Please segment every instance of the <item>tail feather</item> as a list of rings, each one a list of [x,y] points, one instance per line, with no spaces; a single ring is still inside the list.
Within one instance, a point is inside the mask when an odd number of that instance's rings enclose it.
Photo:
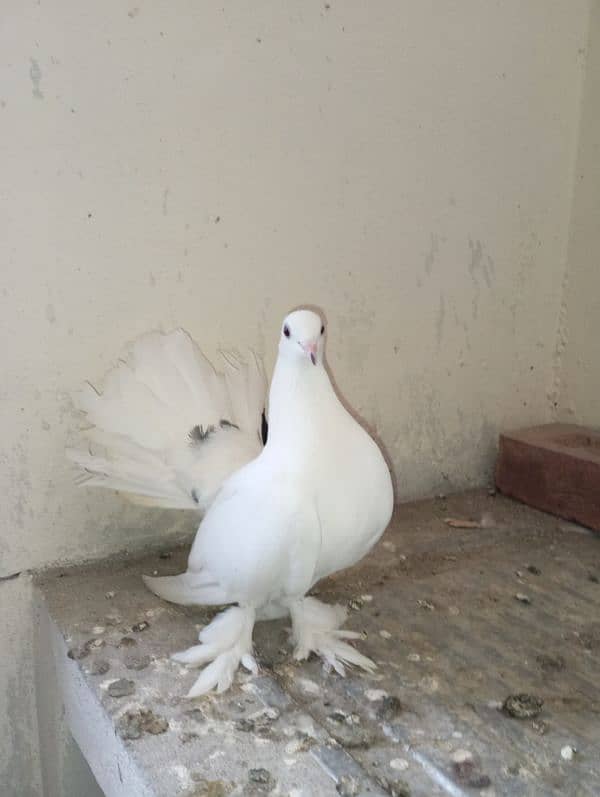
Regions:
[[[217,373],[212,365],[196,345],[182,329],[164,337],[163,344],[166,356],[172,361],[178,370],[189,394],[192,402],[192,409],[195,413],[198,407],[209,407],[207,417],[212,417],[215,421],[218,414],[230,410],[230,404],[225,385],[223,375]]]
[[[224,376],[226,388],[231,401],[232,416],[239,427],[249,432],[257,429],[256,409],[263,405],[266,387],[266,380],[261,362],[252,354],[250,361],[246,363],[231,352],[221,352],[224,364]],[[262,408],[258,411],[262,414]]]
[[[162,422],[166,412],[166,408],[147,386],[137,381],[129,366],[122,364],[108,375],[102,394],[90,384],[86,384],[74,397],[77,408],[86,413],[88,422],[100,429],[105,429],[132,439],[144,447],[153,450],[159,450],[165,444],[165,436]]]
[[[101,452],[109,451],[110,455],[77,449],[67,449],[67,457],[82,469],[77,481],[78,485],[93,486],[113,489],[125,494],[135,503],[173,508],[196,509],[197,505],[190,493],[182,491],[181,486],[174,478],[173,470],[155,454],[124,439],[111,435],[99,435],[92,435],[92,439],[104,444]]]
[[[183,605],[224,605],[231,602],[225,591],[215,582],[208,577],[186,572],[177,575],[159,577],[143,576],[143,580],[146,586],[157,596],[172,603]]]
[[[76,405],[85,413],[90,427],[85,434],[88,442],[85,449],[68,450],[68,455],[85,473],[82,483],[121,491],[139,503],[172,508],[206,509],[224,479],[259,454],[261,418],[266,398],[266,381],[260,360],[252,356],[248,363],[236,355],[224,355],[225,373],[218,373],[185,331],[179,329],[167,334],[155,332],[143,336],[133,344],[128,354],[106,377],[102,391],[87,383],[75,397]],[[190,439],[190,431],[195,428],[204,430],[194,446]]]

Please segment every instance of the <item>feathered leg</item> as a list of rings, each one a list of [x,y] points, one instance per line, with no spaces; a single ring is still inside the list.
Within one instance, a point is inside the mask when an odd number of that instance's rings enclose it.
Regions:
[[[173,660],[191,667],[197,667],[207,664],[191,689],[187,696],[191,698],[205,694],[214,688],[220,693],[228,689],[232,684],[234,675],[240,664],[253,673],[258,673],[258,667],[253,655],[252,634],[256,614],[254,608],[234,606],[216,616],[212,622],[200,631],[199,638],[200,644],[170,656]]]
[[[306,597],[289,605],[292,619],[292,633],[295,644],[294,656],[295,660],[304,660],[313,652],[318,655],[341,676],[345,676],[345,666],[356,665],[369,673],[377,667],[373,661],[359,652],[344,640],[361,638],[361,633],[340,629],[347,615],[346,608],[339,605],[332,606],[324,604],[312,597]]]
[[[268,621],[282,618],[287,616],[291,613],[288,607],[280,603],[272,602],[263,605],[257,609],[256,617],[257,621]]]

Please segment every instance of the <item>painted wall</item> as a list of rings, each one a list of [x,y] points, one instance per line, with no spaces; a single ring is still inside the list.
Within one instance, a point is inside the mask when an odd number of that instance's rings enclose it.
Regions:
[[[600,427],[600,2],[594,2],[591,16],[588,46],[588,64],[586,70],[579,142],[574,186],[565,292],[562,309],[558,352],[561,358],[560,381],[560,414],[563,419]]]
[[[484,483],[490,474],[498,429],[549,419],[560,399],[560,362],[555,333],[566,311],[573,350],[566,353],[566,386],[583,409],[587,385],[577,382],[578,356],[578,304],[595,280],[572,276],[590,230],[584,223],[592,203],[576,193],[582,238],[571,237],[569,299],[561,310],[589,8],[587,0],[513,0],[498,4],[472,0],[291,3],[102,2],[4,0],[0,9],[0,335],[3,367],[0,390],[0,578],[32,567],[105,555],[122,547],[139,548],[191,528],[185,516],[127,508],[116,496],[77,490],[62,451],[77,427],[67,396],[85,379],[98,380],[127,342],[149,328],[185,326],[211,355],[220,346],[253,346],[273,365],[280,320],[289,308],[305,301],[323,306],[329,321],[329,360],[346,398],[377,431],[392,458],[402,499]],[[25,630],[3,668],[0,695],[17,688],[19,716],[33,717]],[[26,598],[1,582],[2,636],[29,617]],[[578,155],[590,168],[593,161],[593,111]],[[14,713],[0,718],[0,751],[8,751]],[[35,773],[36,747],[21,747],[24,763]],[[28,774],[32,794],[39,786],[38,774]]]
[[[125,510],[117,498],[76,490],[62,451],[74,425],[66,396],[86,378],[98,379],[119,354],[123,343],[151,327],[184,325],[211,354],[220,345],[254,345],[272,365],[281,317],[290,307],[307,300],[325,307],[330,323],[329,358],[345,396],[378,431],[397,467],[401,499],[482,482],[489,472],[498,428],[545,418],[565,253],[587,15],[586,2],[404,2],[332,4],[260,3],[227,5],[207,3],[85,4],[64,0],[50,5],[15,1],[3,4],[0,46],[4,63],[0,104],[3,175],[1,201],[3,379],[0,424],[2,431],[1,571],[7,573],[53,561],[97,556],[126,544],[139,546],[171,520]]]

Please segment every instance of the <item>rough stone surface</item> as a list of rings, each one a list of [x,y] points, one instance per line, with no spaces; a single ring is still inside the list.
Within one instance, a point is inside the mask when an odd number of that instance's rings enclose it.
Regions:
[[[360,784],[358,780],[351,776],[343,775],[338,781],[336,788],[337,792],[343,797],[355,797],[359,794],[360,788]]]
[[[276,782],[271,773],[266,768],[257,768],[253,769],[250,769],[248,775],[248,791],[252,793],[269,793],[275,788]]]
[[[109,671],[110,667],[109,662],[103,659],[97,659],[90,665],[88,670],[91,675],[101,675],[105,674]]]
[[[119,698],[131,695],[135,692],[135,684],[133,681],[126,679],[119,679],[109,684],[107,691],[110,697]]]
[[[125,636],[127,637],[122,637],[118,644],[118,646],[123,648],[132,647],[137,645],[137,641],[134,638]]]
[[[479,792],[531,797],[572,794],[596,797],[600,774],[600,707],[596,691],[600,678],[600,591],[588,574],[600,571],[600,544],[592,532],[484,491],[401,506],[381,543],[359,567],[317,585],[320,600],[346,605],[356,599],[362,604],[348,616],[347,628],[365,633],[355,644],[379,664],[372,676],[351,671],[345,679],[324,671],[318,659],[300,663],[292,659],[286,620],[257,624],[254,636],[261,669],[258,677],[240,671],[230,692],[189,702],[184,697],[198,674],[170,660],[170,654],[195,643],[199,630],[218,609],[179,607],[161,601],[144,588],[140,575],[155,570],[164,575],[184,569],[187,549],[172,550],[169,560],[157,556],[65,571],[61,579],[48,572],[37,582],[60,635],[55,645],[65,664],[84,679],[83,686],[117,731],[111,735],[138,770],[157,796],[270,794],[334,797],[357,782],[360,796],[443,797],[446,783],[466,794]],[[68,658],[67,651],[85,644],[97,626],[104,626],[103,645],[81,660]],[[118,679],[136,681],[133,695],[111,698],[106,687]],[[493,515],[493,525],[450,528],[444,518],[475,519]],[[114,592],[110,607],[121,619],[116,627],[106,624],[106,592]],[[107,677],[90,674],[97,657],[111,666]],[[522,591],[532,598],[529,606],[514,599],[517,569]],[[565,744],[578,750],[571,762],[560,757]],[[130,630],[146,618],[150,626],[141,634]],[[418,601],[432,601],[436,610],[421,610]],[[139,659],[149,664],[138,671],[127,667]],[[542,700],[541,712],[522,695]],[[508,695],[513,716],[501,710]],[[266,770],[267,775],[250,777],[250,770]]]
[[[144,654],[140,654],[138,655],[135,654],[124,657],[124,663],[127,669],[134,670],[142,670],[149,666],[151,659],[150,655]]]
[[[123,714],[117,722],[117,729],[120,736],[124,739],[138,739],[145,733],[156,735],[166,732],[169,726],[168,722],[163,718],[154,714],[151,710],[145,710],[141,709],[138,711],[128,711]]]

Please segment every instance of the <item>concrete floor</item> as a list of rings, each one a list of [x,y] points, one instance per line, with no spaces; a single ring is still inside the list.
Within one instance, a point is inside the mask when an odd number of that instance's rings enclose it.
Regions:
[[[37,580],[48,610],[55,661],[71,729],[105,793],[130,797],[188,795],[394,795],[598,795],[600,791],[600,539],[585,530],[484,491],[400,506],[390,528],[371,556],[360,566],[318,586],[319,598],[351,606],[347,627],[366,632],[358,647],[380,665],[374,676],[325,674],[318,660],[296,665],[291,659],[284,622],[259,623],[254,634],[262,672],[256,678],[242,673],[231,692],[190,702],[183,697],[197,676],[169,660],[169,653],[193,645],[199,628],[213,613],[168,605],[144,590],[140,573],[176,573],[185,567],[184,549],[135,561],[122,559],[91,567],[44,574]],[[445,518],[477,521],[472,528],[452,528]],[[508,697],[520,694],[527,696],[502,707]],[[111,685],[118,678],[132,683]]]

